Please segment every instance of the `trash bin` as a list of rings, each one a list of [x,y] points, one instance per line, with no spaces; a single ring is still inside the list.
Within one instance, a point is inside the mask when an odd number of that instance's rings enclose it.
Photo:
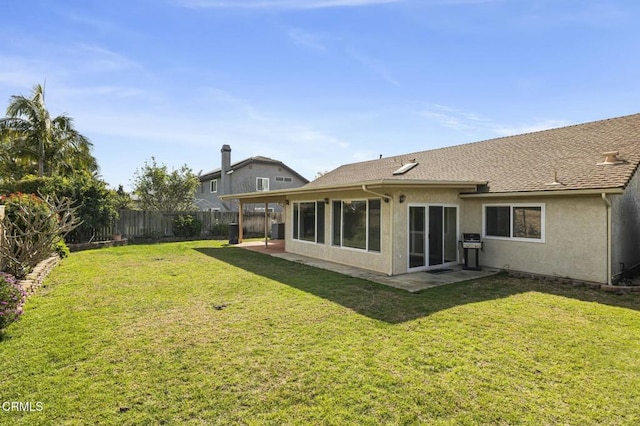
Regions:
[[[239,225],[236,223],[230,223],[229,226],[229,244],[238,244],[239,240]]]
[[[276,240],[280,240],[285,238],[284,235],[284,223],[272,223],[271,232],[271,239]]]

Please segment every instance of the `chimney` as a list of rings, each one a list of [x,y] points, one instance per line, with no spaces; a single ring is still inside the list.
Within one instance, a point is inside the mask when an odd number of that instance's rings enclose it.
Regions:
[[[231,147],[226,144],[222,146],[221,153],[221,182],[220,182],[223,195],[224,194],[231,194],[231,176],[228,174],[230,170],[231,156]]]

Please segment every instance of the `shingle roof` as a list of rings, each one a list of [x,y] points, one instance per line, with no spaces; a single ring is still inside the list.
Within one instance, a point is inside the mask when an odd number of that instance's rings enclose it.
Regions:
[[[482,190],[490,192],[552,191],[563,190],[625,188],[640,162],[640,114],[631,115],[554,129],[494,139],[351,164],[341,166],[308,184],[304,188],[339,185],[355,182],[380,180],[391,181],[423,180],[428,181],[488,181],[488,186]],[[603,152],[619,151],[618,158],[624,162],[616,165],[596,165],[603,161]],[[403,165],[414,160],[420,164],[403,174],[397,175],[392,174]],[[555,174],[562,185],[552,185]]]

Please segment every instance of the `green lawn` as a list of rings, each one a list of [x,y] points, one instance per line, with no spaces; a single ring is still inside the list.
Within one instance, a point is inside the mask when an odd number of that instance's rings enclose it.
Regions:
[[[28,301],[23,318],[9,327],[1,344],[0,401],[41,402],[42,412],[0,412],[0,424],[370,424],[639,424],[640,416],[640,295],[612,295],[597,291],[499,276],[472,282],[449,285],[414,294],[208,241],[120,247],[73,254],[54,270],[43,289]]]

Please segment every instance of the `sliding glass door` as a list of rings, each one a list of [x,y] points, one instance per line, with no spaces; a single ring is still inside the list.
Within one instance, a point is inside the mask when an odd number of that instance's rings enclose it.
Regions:
[[[457,263],[458,257],[457,241],[458,229],[458,214],[456,206],[434,205],[411,205],[409,209],[409,222],[408,237],[409,254],[408,258],[410,270],[427,269],[444,265]]]

